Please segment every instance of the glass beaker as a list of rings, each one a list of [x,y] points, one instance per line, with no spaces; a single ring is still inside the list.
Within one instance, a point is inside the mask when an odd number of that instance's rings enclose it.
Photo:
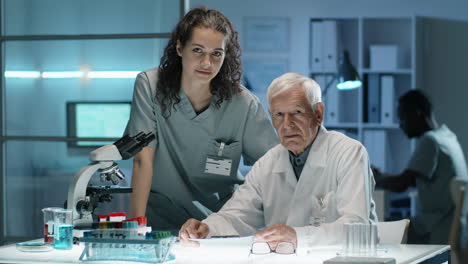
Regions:
[[[71,249],[73,245],[73,226],[72,209],[62,209],[54,211],[54,249]]]
[[[46,243],[50,244],[54,242],[54,221],[55,223],[54,216],[54,211],[62,209],[63,208],[55,207],[47,207],[49,208],[44,208],[42,209],[44,220],[44,243]]]

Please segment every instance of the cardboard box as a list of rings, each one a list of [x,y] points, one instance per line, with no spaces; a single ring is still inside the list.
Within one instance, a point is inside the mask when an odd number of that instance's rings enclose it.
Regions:
[[[389,71],[396,70],[398,66],[397,61],[397,53],[398,49],[397,45],[370,45],[370,70],[380,70]]]

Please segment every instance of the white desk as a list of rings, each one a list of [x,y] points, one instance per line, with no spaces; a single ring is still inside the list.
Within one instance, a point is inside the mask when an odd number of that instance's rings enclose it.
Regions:
[[[175,264],[184,263],[184,264],[213,263],[246,263],[295,263],[320,264],[325,260],[335,257],[340,248],[339,246],[330,246],[313,248],[309,250],[307,255],[285,255],[271,254],[259,256],[248,256],[248,249],[243,248],[227,249],[222,249],[222,247],[212,248],[185,248],[177,245],[173,248],[176,255],[176,260],[171,262]],[[450,257],[448,253],[450,247],[446,245],[401,245],[382,245],[387,251],[379,251],[378,257],[392,257],[396,259],[398,264],[429,263],[445,263]],[[84,246],[74,246],[72,250],[54,250],[49,252],[37,253],[29,253],[18,251],[15,244],[0,247],[0,263],[35,263],[39,264],[46,263],[84,263],[78,261]],[[100,261],[94,263],[108,263]]]

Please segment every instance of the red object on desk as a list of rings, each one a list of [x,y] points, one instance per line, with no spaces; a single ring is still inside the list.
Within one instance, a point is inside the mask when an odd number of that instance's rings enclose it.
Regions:
[[[54,240],[53,236],[49,236],[48,231],[48,224],[45,224],[44,227],[44,243],[53,243],[54,241]]]

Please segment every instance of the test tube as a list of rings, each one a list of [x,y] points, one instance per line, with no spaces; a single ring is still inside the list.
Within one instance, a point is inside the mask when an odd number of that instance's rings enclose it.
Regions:
[[[147,223],[147,218],[143,216],[139,216],[141,217],[131,218],[124,221],[137,221],[138,223],[138,235],[143,236],[148,232],[151,232],[152,230],[150,226],[148,228]]]
[[[369,235],[368,228],[368,224],[366,223],[360,223],[360,255],[366,255],[368,250],[367,248],[368,244],[368,233]]]
[[[354,244],[353,249],[354,249],[353,253],[354,255],[358,255],[360,254],[361,244],[361,227],[360,223],[354,223],[353,228],[353,242]]]
[[[371,223],[370,226],[370,250],[369,248],[370,252],[371,255],[375,255],[377,251],[378,232],[377,225],[378,224],[372,223]]]
[[[108,218],[108,215],[102,214],[104,215],[99,215],[98,218],[99,218],[99,222],[106,222]]]
[[[138,236],[138,222],[136,221],[124,221],[123,224],[123,229],[125,229],[124,233],[126,238],[131,239],[136,239]]]
[[[344,236],[345,236],[344,240],[343,251],[345,255],[351,255],[353,251],[353,223],[345,223],[344,226]]]
[[[109,214],[109,221],[117,222],[121,222],[125,220],[126,218],[126,213],[124,212],[113,212]]]

